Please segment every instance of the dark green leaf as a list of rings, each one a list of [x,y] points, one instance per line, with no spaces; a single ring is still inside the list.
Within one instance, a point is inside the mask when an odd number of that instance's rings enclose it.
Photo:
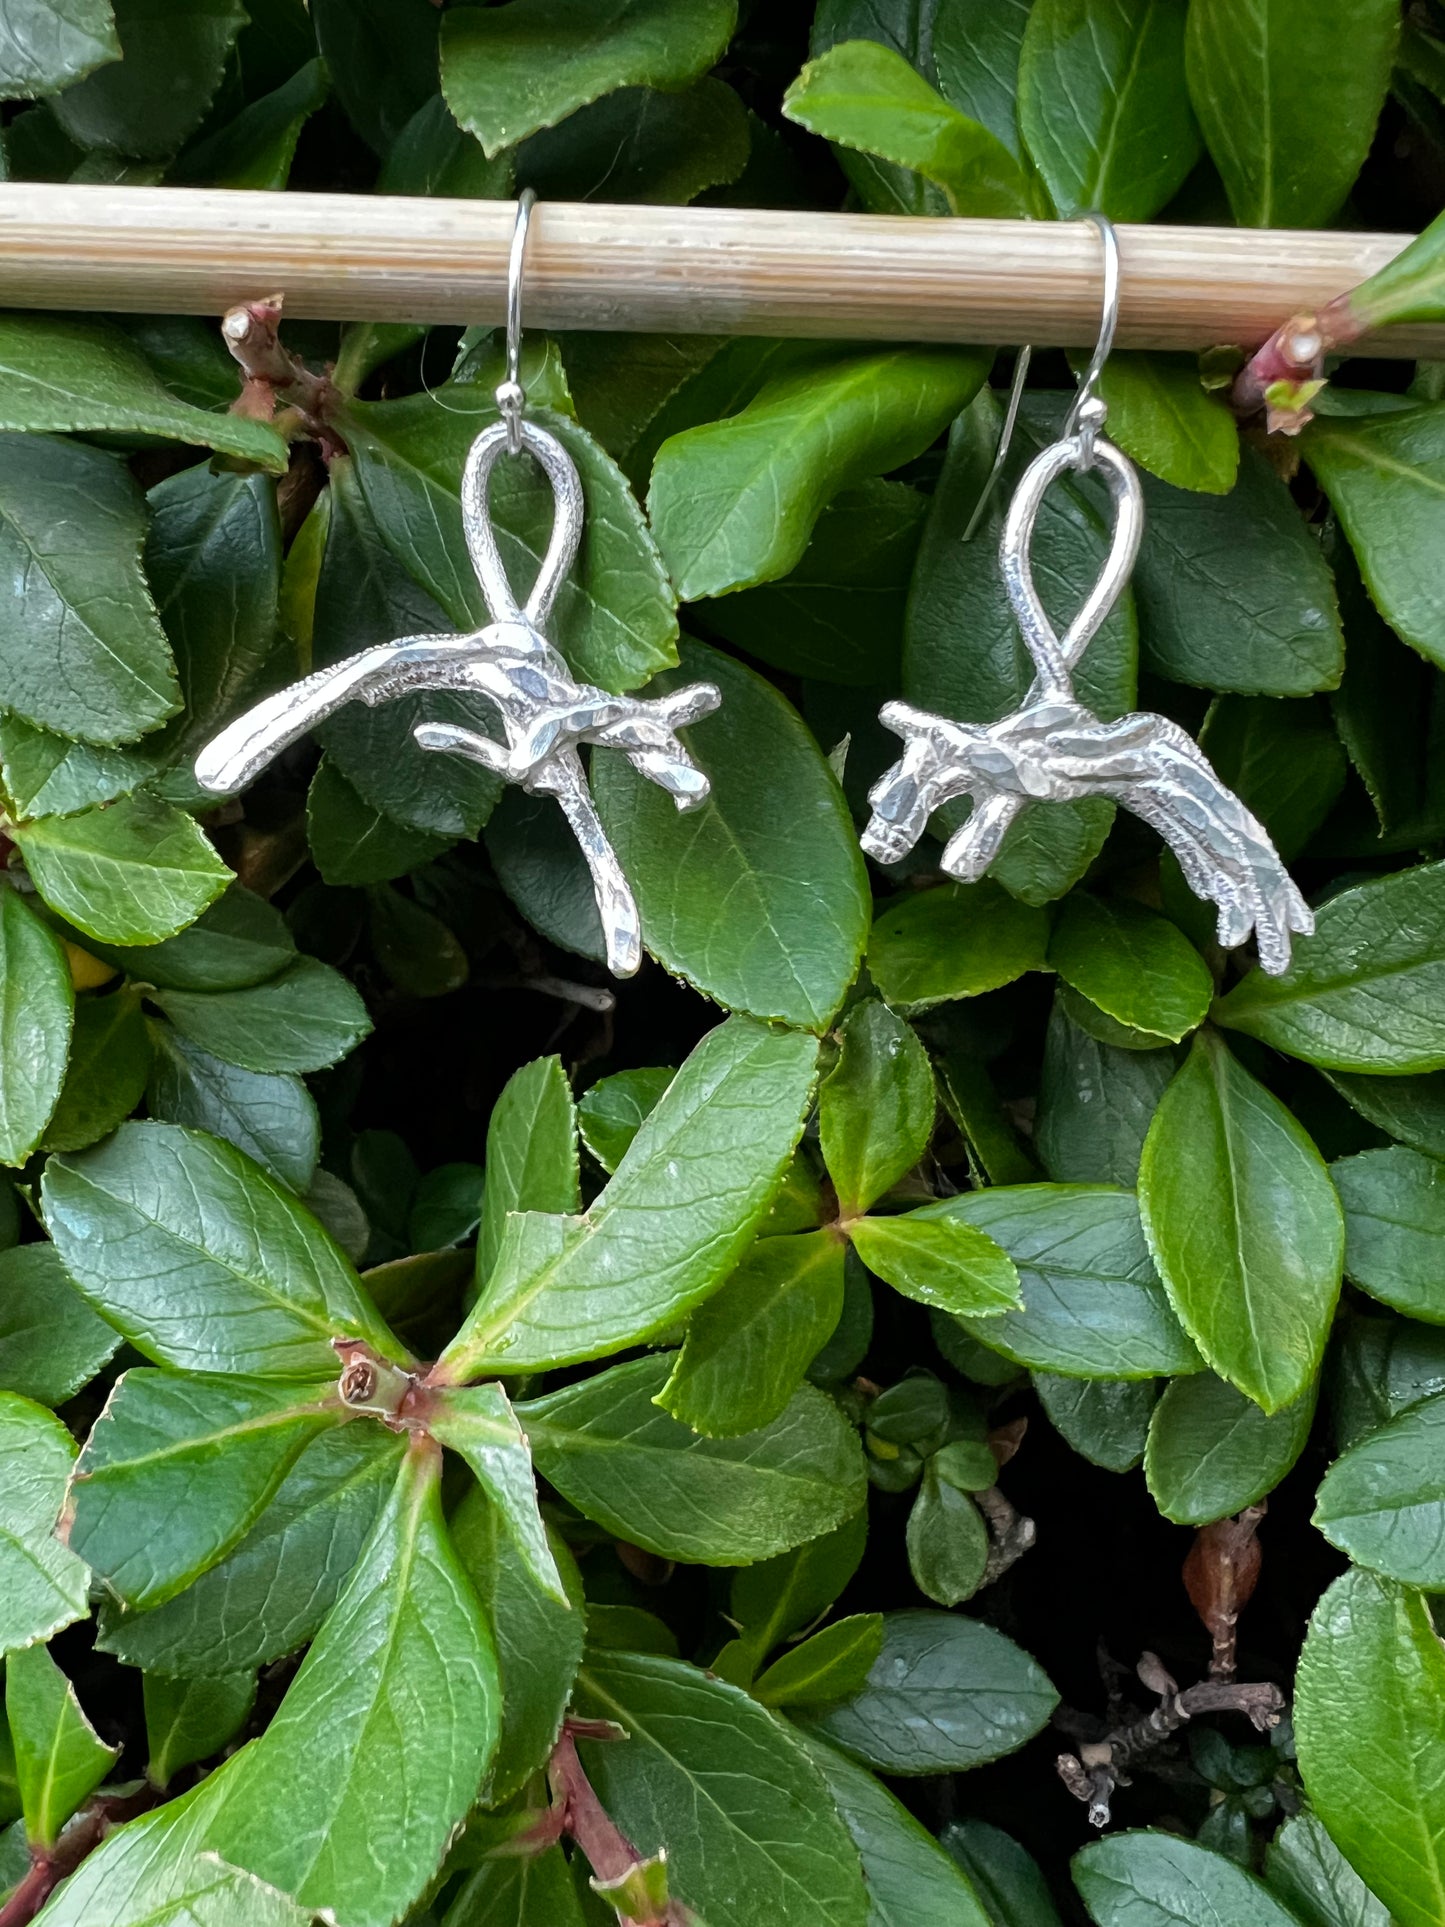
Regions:
[[[574,1213],[580,1206],[576,1115],[570,1084],[559,1057],[536,1058],[512,1075],[493,1109],[486,1139],[486,1171],[477,1244],[477,1277],[484,1284],[496,1268],[508,1216],[520,1212]]]
[[[859,1218],[849,1226],[849,1238],[869,1270],[907,1297],[954,1316],[986,1317],[1009,1312],[1020,1306],[1020,1280],[1012,1259],[993,1239],[960,1218],[941,1216],[927,1208],[903,1216]]]
[[[647,1116],[651,1113],[676,1074],[672,1067],[646,1067],[612,1074],[599,1080],[584,1093],[577,1106],[577,1119],[581,1137],[589,1153],[610,1176],[614,1172]]]
[[[1305,1444],[1314,1413],[1315,1393],[1311,1387],[1291,1405],[1270,1415],[1211,1372],[1173,1380],[1154,1409],[1149,1428],[1145,1468],[1150,1491],[1163,1515],[1178,1522],[1199,1525],[1238,1513],[1270,1492],[1293,1466]]]
[[[550,942],[601,964],[605,957],[605,940],[590,873],[578,845],[554,799],[529,794],[515,786],[507,786],[485,826],[486,849],[499,883],[528,923]]]
[[[1398,1146],[1361,1153],[1339,1161],[1330,1168],[1345,1212],[1345,1270],[1352,1282],[1409,1317],[1445,1325],[1445,1280],[1441,1271],[1441,1255],[1445,1250],[1445,1166],[1414,1151]]]
[[[923,1477],[908,1517],[906,1540],[910,1569],[920,1591],[941,1606],[956,1606],[973,1595],[984,1581],[990,1548],[989,1532],[980,1511],[968,1494],[940,1476],[934,1456],[925,1463]]]
[[[528,1444],[512,1407],[499,1384],[447,1389],[438,1395],[427,1425],[433,1437],[462,1456],[500,1515],[502,1523],[533,1582],[562,1605],[568,1603],[538,1504]]]
[[[868,1525],[866,1510],[860,1509],[833,1531],[813,1539],[797,1549],[735,1573],[731,1585],[731,1616],[742,1628],[742,1639],[755,1658],[760,1659],[782,1640],[811,1624],[836,1600],[856,1571],[865,1549]]]
[[[212,991],[247,988],[275,977],[297,958],[294,941],[282,915],[269,903],[235,883],[181,934],[160,944],[101,948],[96,952],[120,970],[161,989]]]
[[[1198,365],[1191,356],[1159,354],[1116,354],[1109,360],[1099,385],[1109,410],[1108,435],[1142,467],[1174,488],[1226,495],[1234,485],[1240,458],[1238,430],[1228,408],[1202,388]],[[1146,524],[1146,537],[1152,527],[1152,516]]]
[[[110,1132],[135,1109],[145,1091],[151,1062],[151,1043],[137,993],[124,988],[106,997],[87,997],[77,1001],[66,1080],[41,1142],[48,1151],[64,1151],[85,1148]]]
[[[31,1244],[0,1252],[0,1388],[53,1407],[64,1403],[106,1364],[120,1345],[120,1335],[98,1317],[71,1283],[52,1245]]]
[[[225,1139],[298,1194],[305,1194],[315,1174],[320,1146],[320,1123],[315,1103],[301,1078],[288,1073],[257,1073],[226,1063],[187,1039],[168,1023],[152,1027],[154,1053],[145,1097],[151,1118],[192,1128]]]
[[[1306,1811],[1287,1820],[1271,1844],[1265,1866],[1265,1881],[1305,1927],[1390,1927],[1389,1914],[1341,1854],[1318,1817]]]
[[[841,1619],[785,1653],[760,1676],[751,1690],[760,1703],[772,1707],[822,1704],[848,1696],[862,1689],[881,1648],[883,1632],[882,1614],[872,1613]]]
[[[622,88],[586,106],[557,127],[532,135],[516,158],[519,180],[533,188],[541,200],[597,198],[604,193],[609,203],[688,203],[707,189],[736,181],[746,167],[750,151],[749,118],[737,92],[720,80],[706,76],[682,91]]]
[[[122,56],[62,91],[53,108],[68,136],[85,148],[98,148],[128,156],[163,157],[175,151],[202,119],[220,83],[226,58],[247,16],[238,0],[112,0]]]
[[[39,1142],[53,1114],[64,1083],[72,1033],[74,998],[70,967],[62,944],[12,887],[0,887],[0,1163],[21,1165]]]
[[[233,882],[233,876],[193,818],[160,798],[141,792],[106,806],[63,817],[39,818],[16,828],[15,837],[38,892],[53,909],[87,935],[112,945],[151,944],[175,935],[198,917]]]
[[[1046,1883],[1035,1861],[1009,1835],[979,1819],[952,1822],[944,1830],[941,1843],[952,1859],[963,1867],[984,1902],[991,1927],[1061,1927]]]
[[[1152,1116],[1177,1067],[1173,1052],[1124,1050],[1098,1041],[1072,1020],[1060,1001],[1056,1001],[1046,1036],[1034,1142],[1048,1175],[1059,1182],[1113,1184],[1132,1189],[1136,1181],[1140,1155]]]
[[[1353,1446],[1330,1468],[1319,1490],[1314,1522],[1329,1540],[1361,1565],[1409,1584],[1433,1590],[1445,1589],[1445,1480],[1442,1476],[1441,1438],[1445,1438],[1445,1401],[1437,1397],[1412,1406]]]
[[[1140,1171],[1140,1206],[1152,1254],[1178,1316],[1213,1368],[1271,1414],[1296,1402],[1318,1369],[1340,1286],[1344,1238],[1340,1202],[1314,1145],[1293,1115],[1243,1068],[1215,1033],[1203,1032],[1160,1103],[1146,1141]]]
[[[1203,959],[1173,923],[1128,898],[1080,892],[1070,895],[1060,913],[1049,940],[1048,961],[1065,981],[1114,1020],[1163,1041],[1177,1041],[1204,1021],[1213,993],[1213,979]]]
[[[377,884],[367,890],[368,926],[374,956],[389,981],[411,997],[441,997],[464,986],[471,970],[462,941],[441,920],[404,892]]]
[[[528,1857],[496,1858],[483,1861],[460,1888],[444,1916],[443,1927],[585,1927],[583,1913],[567,1862],[558,1844]]]
[[[1131,1470],[1143,1459],[1151,1416],[1159,1393],[1155,1381],[1078,1380],[1046,1372],[1034,1373],[1034,1386],[1047,1417],[1074,1450],[1090,1461],[1118,1474]]]
[[[436,90],[438,69],[437,40],[440,22],[429,0],[312,0],[311,11],[318,43],[342,104],[353,125],[378,152],[386,153],[411,118]]]
[[[1301,852],[1324,821],[1344,788],[1348,767],[1346,753],[1333,726],[1328,705],[1322,700],[1283,703],[1262,698],[1227,696],[1212,705],[1199,741],[1220,779],[1264,823],[1283,860],[1289,861]]]
[[[178,1770],[212,1757],[231,1741],[249,1717],[256,1698],[256,1678],[249,1672],[184,1679],[148,1671],[143,1680],[145,1720],[149,1753],[147,1778],[163,1789]]]
[[[1001,987],[1028,971],[1046,969],[1047,917],[1038,909],[1015,900],[988,879],[974,885],[946,885],[893,898],[875,919],[867,950],[868,970],[885,999],[903,1008],[917,1010]]]
[[[3,33],[0,37],[0,92],[6,99],[28,99],[50,94],[119,56],[120,48],[110,0],[76,0],[64,7],[57,7],[52,0],[13,0],[5,7]]]
[[[362,885],[384,881],[415,869],[444,852],[451,840],[396,821],[367,803],[328,756],[319,765],[307,796],[307,840],[322,880],[331,885]]]
[[[1073,1862],[1074,1879],[1097,1927],[1176,1927],[1179,1922],[1198,1923],[1200,1927],[1296,1927],[1290,1915],[1257,1880],[1226,1856],[1162,1831],[1119,1834],[1085,1848]]]
[[[302,1072],[318,1070],[335,1063],[371,1032],[371,1021],[360,995],[340,973],[308,956],[299,956],[277,975],[249,988],[224,992],[162,990],[154,999],[184,1037],[211,1055],[244,1069],[261,1072]]]
[[[325,104],[329,92],[328,71],[319,59],[310,59],[277,89],[247,105],[233,120],[189,148],[169,174],[169,180],[233,189],[280,191],[287,186],[299,139],[308,119]]]
[[[51,1850],[64,1824],[108,1773],[120,1748],[103,1744],[79,1705],[73,1686],[44,1646],[37,1644],[7,1655],[5,1670],[5,1712],[13,1745],[17,1777],[23,1802],[27,1837],[33,1848]]]
[[[6,1477],[0,1490],[0,1648],[8,1653],[46,1639],[88,1611],[88,1574],[82,1562],[53,1536],[77,1447],[62,1422],[42,1407],[9,1392],[0,1393],[0,1446],[5,1454]]]
[[[1331,1386],[1333,1432],[1337,1446],[1344,1450],[1409,1406],[1445,1391],[1445,1331],[1394,1317],[1353,1318],[1342,1326]]]
[[[655,1404],[674,1361],[666,1354],[633,1361],[518,1408],[539,1471],[577,1508],[618,1536],[668,1558],[709,1565],[736,1565],[766,1559],[835,1528],[862,1505],[865,1490],[862,1458],[855,1435],[832,1401],[809,1385],[800,1386],[782,1415],[768,1426],[736,1438],[706,1439],[677,1422]]]
[[[315,1379],[336,1371],[333,1336],[358,1337],[387,1358],[407,1358],[367,1301],[354,1271],[334,1241],[298,1202],[230,1144],[168,1124],[131,1122],[96,1149],[48,1162],[43,1193],[46,1221],[68,1271],[81,1291],[146,1356],[177,1369]]]

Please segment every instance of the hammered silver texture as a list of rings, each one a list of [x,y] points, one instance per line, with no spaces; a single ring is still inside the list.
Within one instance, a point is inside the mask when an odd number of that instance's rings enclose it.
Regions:
[[[477,731],[444,724],[418,724],[413,737],[423,750],[460,754],[525,790],[557,798],[586,859],[603,925],[609,969],[620,978],[636,973],[643,952],[639,917],[630,887],[595,810],[578,746],[589,743],[621,750],[640,773],[667,791],[680,811],[704,802],[710,786],[675,731],[718,708],[722,695],[713,683],[695,683],[657,700],[612,694],[573,679],[566,663],[541,632],[578,550],[584,519],[583,493],[575,466],[563,445],[544,429],[524,421],[491,425],[472,444],[462,482],[462,516],[466,543],[492,622],[470,635],[410,636],[367,649],[264,699],[218,734],[196,758],[196,780],[215,794],[231,794],[243,788],[278,754],[348,702],[377,706],[424,688],[473,692],[488,698],[499,714],[506,742]],[[549,545],[525,603],[519,605],[505,571],[489,509],[488,480],[514,426],[552,485],[555,513]]]

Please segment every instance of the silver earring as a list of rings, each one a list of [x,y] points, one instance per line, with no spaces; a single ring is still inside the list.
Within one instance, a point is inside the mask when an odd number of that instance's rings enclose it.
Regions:
[[[630,887],[595,810],[578,746],[593,743],[622,751],[640,773],[669,793],[680,811],[704,802],[710,787],[675,731],[718,708],[722,695],[713,683],[696,683],[655,701],[615,695],[573,680],[565,660],[540,632],[575,558],[582,531],[585,504],[576,468],[560,440],[524,418],[526,396],[520,379],[521,301],[525,244],[534,197],[529,189],[520,196],[509,266],[506,338],[507,372],[495,395],[502,420],[480,433],[469,451],[461,489],[463,530],[491,623],[463,636],[410,636],[365,650],[260,702],[215,737],[195,760],[197,781],[213,793],[230,794],[246,786],[277,754],[344,705],[357,699],[372,707],[425,688],[476,692],[488,698],[499,712],[506,742],[451,724],[420,724],[413,735],[421,749],[462,755],[530,792],[556,796],[587,862],[605,935],[608,966],[619,978],[635,974],[642,956],[640,921]],[[490,473],[503,452],[516,457],[526,450],[538,462],[553,488],[554,520],[548,548],[526,602],[519,605],[506,575],[487,503]]]
[[[1105,216],[1090,215],[1104,246],[1104,305],[1099,341],[1057,441],[1042,451],[1025,471],[1009,508],[999,550],[1004,586],[1037,674],[1020,709],[986,727],[960,724],[898,701],[883,706],[880,720],[905,742],[903,754],[870,792],[872,815],[861,840],[866,853],[883,862],[896,862],[916,844],[934,810],[959,797],[971,798],[972,814],[944,847],[943,870],[965,883],[979,879],[996,858],[1009,827],[1030,802],[1107,796],[1154,827],[1173,851],[1193,892],[1218,906],[1218,941],[1232,949],[1256,930],[1261,968],[1274,975],[1289,965],[1292,933],[1311,934],[1315,920],[1261,824],[1223,784],[1189,735],[1165,717],[1141,712],[1103,723],[1075,699],[1071,673],[1130,578],[1142,535],[1144,499],[1128,458],[1100,434],[1108,411],[1096,388],[1115,335],[1119,295],[1118,240]],[[1061,641],[1043,610],[1033,581],[1030,552],[1036,518],[1047,487],[1066,471],[1099,473],[1114,500],[1115,519],[1110,551],[1087,599]]]

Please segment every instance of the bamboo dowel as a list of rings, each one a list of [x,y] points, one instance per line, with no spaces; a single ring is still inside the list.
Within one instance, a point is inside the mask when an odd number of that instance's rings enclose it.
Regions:
[[[535,327],[1086,346],[1094,342],[1100,295],[1099,239],[1089,225],[561,202],[540,205],[527,251],[526,320]],[[19,307],[218,314],[237,302],[281,290],[291,316],[494,323],[501,320],[513,203],[329,194],[0,183],[0,302]],[[1407,235],[1130,226],[1122,227],[1121,347],[1200,349],[1224,342],[1254,348],[1291,314],[1320,304],[1369,275],[1406,245]],[[1445,356],[1445,326],[1415,326],[1388,332],[1364,352]]]

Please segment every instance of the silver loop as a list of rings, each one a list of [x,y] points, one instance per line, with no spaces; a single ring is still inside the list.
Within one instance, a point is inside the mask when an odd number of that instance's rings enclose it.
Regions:
[[[525,604],[519,607],[502,560],[487,500],[491,472],[504,448],[510,450],[512,422],[496,423],[481,433],[472,444],[462,481],[461,500],[464,536],[486,602],[494,622],[523,620],[538,630],[545,624],[559,589],[575,559],[583,527],[584,499],[578,472],[566,448],[549,432],[518,417],[516,424],[518,453],[525,445],[551,482],[554,500],[554,520],[549,544]]]
[[[1113,345],[1119,315],[1121,274],[1118,240],[1113,224],[1105,214],[1094,211],[1083,217],[1096,229],[1103,246],[1103,283],[1100,326],[1094,351],[1065,420],[1062,433],[1065,440],[1080,434],[1086,458],[1085,466],[1092,466],[1096,432],[1105,417],[1096,410],[1086,414],[1086,404],[1093,403],[1103,406],[1098,390],[1099,381]]]
[[[520,379],[522,328],[522,302],[526,245],[536,196],[532,188],[524,188],[518,196],[516,216],[508,263],[505,349],[506,355],[506,378],[496,391],[496,401],[506,423],[508,452],[514,455],[520,454],[523,443],[521,427],[526,394]]]

